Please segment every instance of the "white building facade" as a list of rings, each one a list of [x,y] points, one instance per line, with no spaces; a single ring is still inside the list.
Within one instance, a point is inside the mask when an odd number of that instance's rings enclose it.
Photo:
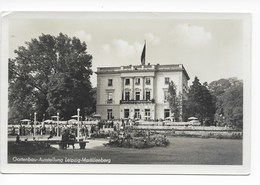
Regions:
[[[167,99],[169,83],[173,81],[177,88],[177,92],[182,93],[185,99],[187,98],[189,77],[183,65],[182,64],[172,65],[151,65],[147,65],[112,67],[103,67],[97,68],[97,103],[96,107],[97,113],[101,114],[101,119],[116,119],[129,118],[150,119],[154,120],[159,119],[163,119],[171,116],[169,105]]]

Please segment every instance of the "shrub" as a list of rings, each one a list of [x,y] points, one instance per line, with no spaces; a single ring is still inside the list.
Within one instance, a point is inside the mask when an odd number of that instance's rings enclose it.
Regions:
[[[242,133],[233,133],[230,135],[231,134],[228,135],[218,134],[216,138],[219,139],[242,139],[243,138]]]
[[[224,136],[221,134],[217,134],[216,138],[219,139],[224,139]]]
[[[105,138],[110,137],[111,132],[110,134],[110,132],[106,132],[98,131],[99,132],[95,132],[91,134],[91,138]]]
[[[242,139],[243,137],[242,133],[232,133],[231,138],[234,139]]]
[[[132,135],[134,136],[132,137],[146,137],[147,135],[145,131],[141,130],[142,131],[134,131]]]
[[[108,146],[118,147],[131,148],[139,148],[137,149],[149,148],[157,146],[167,146],[169,143],[169,141],[165,136],[157,134],[158,135],[152,135],[149,131],[148,133],[143,131],[139,131],[137,132],[127,132],[119,133],[115,134],[115,133],[111,136],[108,144],[105,145]]]

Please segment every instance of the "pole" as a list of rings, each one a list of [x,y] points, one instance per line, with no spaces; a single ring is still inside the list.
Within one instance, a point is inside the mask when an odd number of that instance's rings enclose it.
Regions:
[[[57,112],[57,136],[59,136],[59,112]]]
[[[36,119],[37,113],[35,111],[34,116],[34,137],[36,134]]]
[[[78,120],[77,129],[77,137],[79,142],[79,123],[80,113],[80,109],[78,107],[77,112],[77,120],[78,118],[77,122]]]

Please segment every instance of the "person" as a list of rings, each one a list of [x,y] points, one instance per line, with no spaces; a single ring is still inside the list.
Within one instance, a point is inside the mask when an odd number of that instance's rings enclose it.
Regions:
[[[94,131],[94,125],[91,125],[91,131],[89,132],[93,133]]]
[[[122,120],[122,124],[121,124],[123,131],[125,128],[125,123],[123,118]]]
[[[82,127],[81,125],[79,132],[80,130],[80,136],[83,137],[85,133],[85,129],[83,124]]]
[[[111,128],[114,128],[114,122],[115,121],[111,120]]]
[[[43,124],[42,131],[42,135],[45,135],[46,133],[46,129],[45,124]]]
[[[88,136],[88,129],[85,125],[85,137],[87,140]]]
[[[61,136],[64,132],[65,134],[65,126],[63,124],[61,130]]]
[[[39,134],[42,135],[42,126],[40,126],[39,131],[38,135]]]
[[[22,128],[21,124],[19,124],[18,131],[18,135],[22,135]]]
[[[26,129],[24,125],[22,128],[22,135],[26,135]]]
[[[33,125],[31,125],[30,132],[31,135],[34,135],[34,129]]]
[[[19,144],[21,142],[19,134],[17,134],[16,139],[16,144]]]
[[[12,126],[11,131],[11,135],[15,135],[15,128],[16,127]]]
[[[49,135],[48,139],[53,138],[54,132],[53,131],[54,129],[52,125],[51,124],[50,131],[50,137]]]
[[[53,136],[53,127],[51,123],[50,130],[50,136]]]

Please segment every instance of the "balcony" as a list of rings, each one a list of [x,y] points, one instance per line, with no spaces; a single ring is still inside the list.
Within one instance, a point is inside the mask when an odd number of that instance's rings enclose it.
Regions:
[[[153,99],[149,100],[120,100],[120,104],[151,104],[155,103],[155,100]]]
[[[114,100],[113,99],[109,99],[105,102],[107,102],[107,104],[114,104]]]

